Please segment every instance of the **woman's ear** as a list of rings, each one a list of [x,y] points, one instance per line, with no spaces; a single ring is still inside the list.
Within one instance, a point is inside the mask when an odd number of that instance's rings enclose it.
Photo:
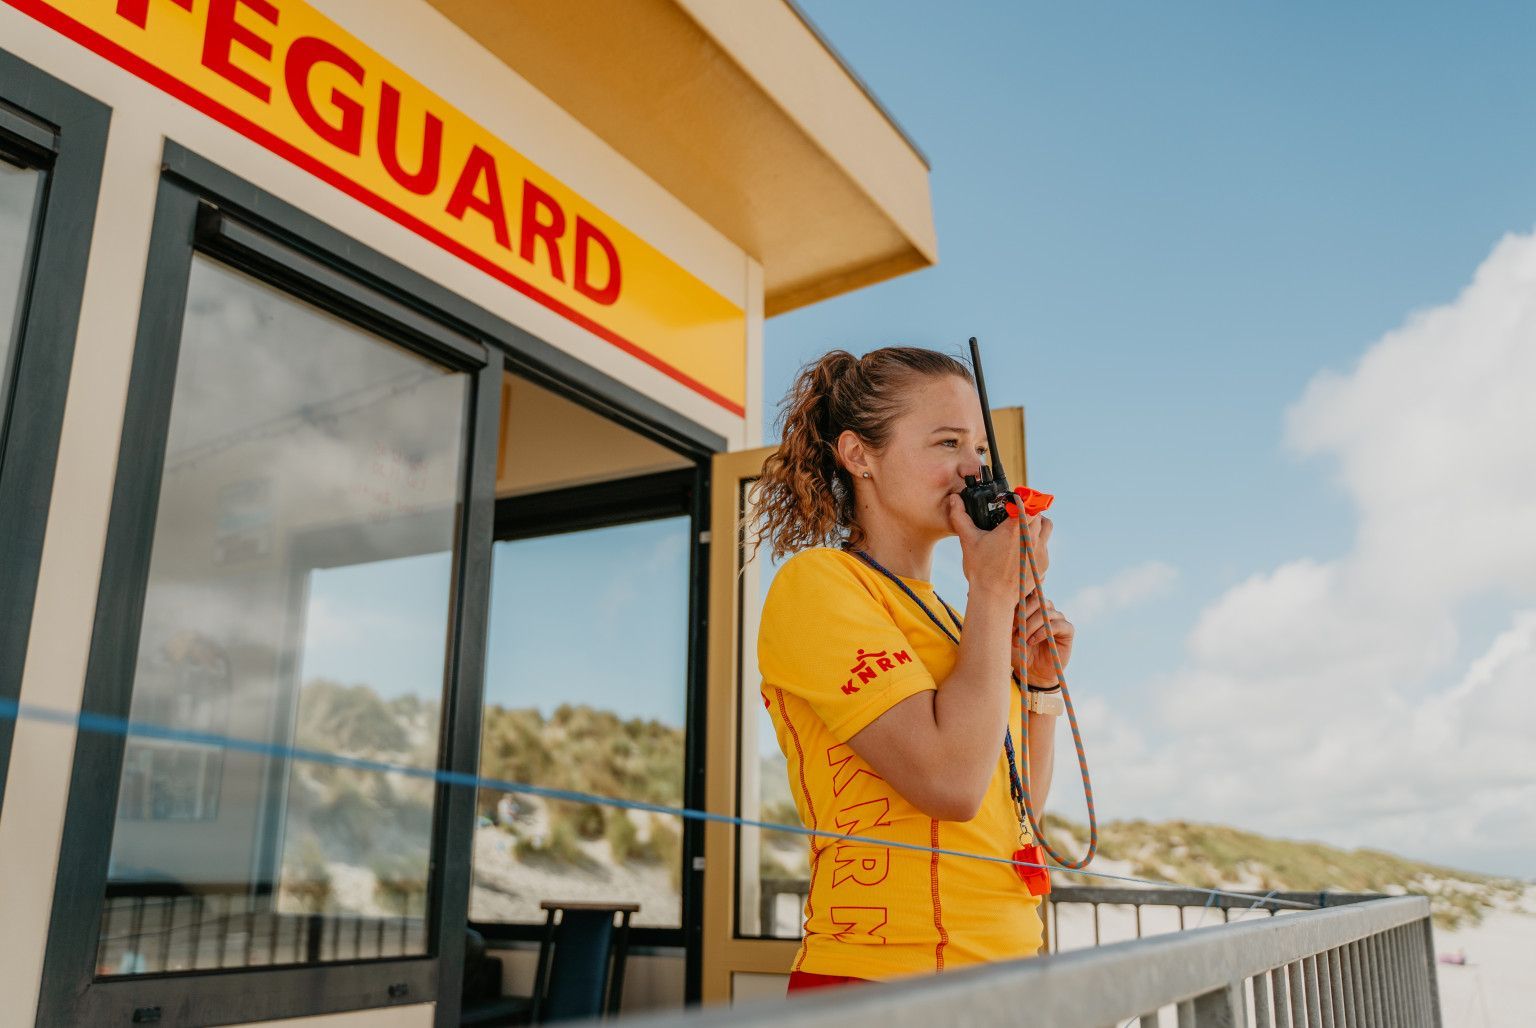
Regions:
[[[870,454],[863,441],[851,430],[844,430],[837,439],[836,448],[839,462],[853,478],[869,477],[866,472],[873,473],[869,460]]]

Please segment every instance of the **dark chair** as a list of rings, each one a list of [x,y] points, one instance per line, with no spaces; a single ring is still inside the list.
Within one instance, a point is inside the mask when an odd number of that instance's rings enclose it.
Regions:
[[[639,910],[639,904],[544,901],[546,923],[539,954],[532,997],[501,996],[502,961],[487,955],[484,937],[472,929],[467,931],[460,1025],[482,1027],[535,1024],[616,1014],[621,1001],[631,915]],[[614,923],[614,914],[620,914],[619,924]]]
[[[621,1000],[631,915],[639,910],[639,904],[563,902],[543,901],[540,907],[548,914],[540,949],[532,1002],[532,1019],[535,1024],[571,1019],[585,1019],[617,1014]],[[614,914],[620,914],[620,924],[614,925]]]

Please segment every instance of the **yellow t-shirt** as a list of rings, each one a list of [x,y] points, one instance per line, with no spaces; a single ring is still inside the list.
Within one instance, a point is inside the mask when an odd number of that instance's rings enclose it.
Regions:
[[[787,760],[790,786],[803,823],[812,829],[1008,858],[1020,843],[1002,738],[996,740],[997,765],[976,818],[966,822],[932,820],[903,798],[850,749],[846,741],[898,702],[943,682],[957,661],[958,649],[894,583],[847,551],[818,547],[796,554],[778,570],[763,606],[758,644],[763,697]],[[1009,864],[812,836],[810,892],[805,907],[805,937],[792,969],[824,974],[884,979],[1036,954],[1043,938],[1038,904]],[[946,625],[949,619],[929,582],[902,579]],[[1018,761],[1024,759],[1017,733],[1021,707],[1017,690],[1010,687],[1010,728]]]

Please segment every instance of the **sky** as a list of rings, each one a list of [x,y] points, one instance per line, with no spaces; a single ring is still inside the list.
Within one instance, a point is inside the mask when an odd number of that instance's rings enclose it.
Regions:
[[[897,342],[963,353],[967,336],[979,336],[992,406],[1025,407],[1032,486],[1057,494],[1048,594],[1080,629],[1068,681],[1078,701],[1101,819],[1181,817],[1343,845],[1375,847],[1474,869],[1536,878],[1536,403],[1536,82],[1529,74],[1536,10],[1528,5],[1249,3],[930,4],[887,0],[803,0],[802,7],[930,158],[938,265],[767,322],[764,395],[770,419],[799,367],[834,347],[858,353]],[[941,546],[933,581],[950,603],[965,598],[957,545]],[[1082,817],[1074,768],[1061,766],[1051,805]]]

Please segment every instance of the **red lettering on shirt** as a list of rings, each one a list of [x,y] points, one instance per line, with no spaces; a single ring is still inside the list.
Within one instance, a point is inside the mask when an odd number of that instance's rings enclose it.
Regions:
[[[834,795],[841,795],[847,785],[860,775],[865,775],[877,781],[884,781],[881,777],[865,766],[854,766],[853,762],[856,755],[845,742],[831,747],[827,751],[827,763],[833,774]]]
[[[847,681],[843,691],[850,694],[859,687],[854,684],[855,678],[861,684],[873,681],[880,673],[894,670],[898,666],[911,663],[913,659],[907,651],[903,650],[891,652],[885,651],[866,651],[861,648],[857,651],[855,664],[848,670],[851,676]]]
[[[888,909],[883,907],[836,906],[829,908],[828,916],[832,923],[841,930],[832,935],[840,941],[848,941],[853,937],[867,938],[883,944],[886,940],[877,933],[887,923]]]
[[[843,807],[834,816],[834,824],[847,835],[861,835],[874,828],[889,826],[890,799],[885,797],[875,799]]]
[[[890,863],[890,849],[859,844],[839,844],[834,847],[833,889],[850,881],[865,887],[879,885],[888,876]]]

